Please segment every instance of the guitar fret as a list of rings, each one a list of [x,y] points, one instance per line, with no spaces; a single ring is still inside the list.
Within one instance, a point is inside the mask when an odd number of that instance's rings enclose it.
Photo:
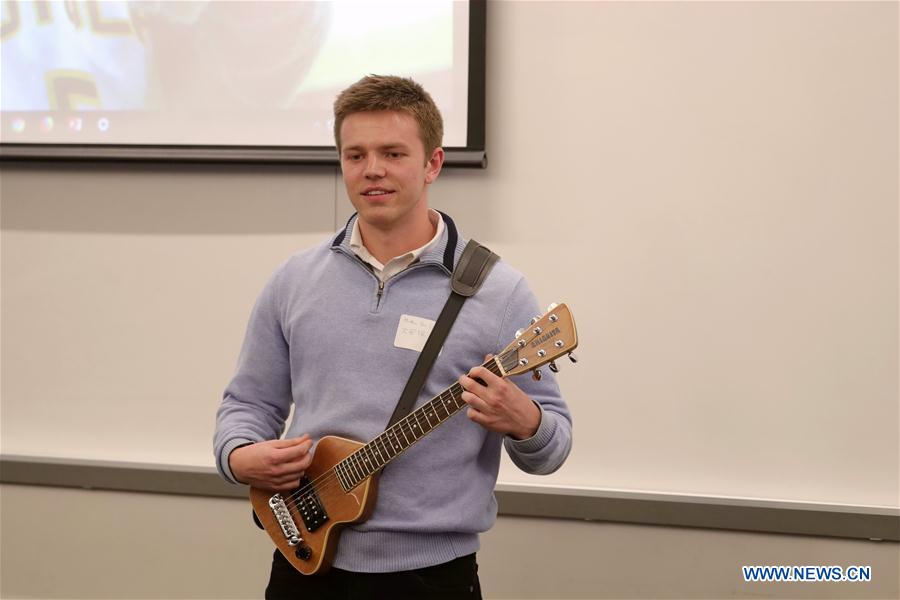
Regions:
[[[376,438],[381,444],[383,452],[384,450],[385,459],[385,463],[393,457],[390,453],[387,446],[385,446],[385,438],[386,438],[385,434],[381,434]]]
[[[341,467],[341,463],[337,463],[333,469],[341,485],[345,492],[349,490],[350,486],[344,475],[343,471]]]
[[[347,460],[346,459],[340,462],[341,470],[347,482],[348,487],[352,488],[356,483],[352,473],[349,468]]]
[[[357,451],[352,454],[353,458],[353,464],[356,465],[356,468],[359,472],[360,476],[359,480],[361,481],[368,476],[366,472],[366,466],[363,464],[362,455]]]
[[[429,430],[433,429],[433,425],[428,417],[428,412],[424,410],[423,414],[428,424]],[[430,403],[424,406],[429,407],[431,407]]]
[[[403,436],[406,443],[406,447],[407,447],[411,444],[406,436],[404,431],[400,427],[400,432]]]
[[[357,465],[355,453],[348,457],[350,465],[354,474],[354,477],[361,481],[365,478],[361,476],[361,471]]]
[[[358,482],[355,478],[349,464],[349,462],[345,459],[342,463],[344,472],[350,486],[355,486]]]
[[[392,439],[392,447],[394,451],[394,456],[396,456],[402,449],[395,431],[394,432],[395,426],[390,429],[389,437],[393,438]]]
[[[356,485],[356,481],[349,464],[349,460],[346,458],[339,464],[341,464],[348,481],[348,483],[352,486]]]
[[[363,460],[364,460],[367,472],[367,476],[374,472],[373,463],[373,457],[370,449],[365,445],[362,449]]]
[[[442,421],[439,411],[437,409],[441,402],[437,402],[433,399],[429,404],[431,415],[437,420],[437,424],[440,424]]]
[[[429,430],[430,432],[430,424],[428,424],[429,428],[426,429],[426,428],[421,425],[418,414],[421,411],[417,411],[412,415],[415,417],[417,426],[419,427],[419,430],[421,434],[420,436],[426,434]],[[426,422],[427,424],[427,420],[426,418]]]
[[[381,468],[386,464],[387,460],[379,449],[376,443],[377,437],[375,441],[374,439],[370,444],[372,448],[373,455],[377,464],[377,469]]]
[[[450,417],[451,415],[445,404],[444,393],[443,393],[437,398],[436,409],[439,405],[444,411],[445,415],[442,419],[437,411],[438,417],[442,421]]]
[[[383,457],[380,449],[378,448],[377,443],[378,438],[377,437],[367,445],[370,446],[373,458],[379,470],[385,463],[384,457]]]
[[[357,484],[356,476],[353,474],[353,470],[350,466],[350,461],[345,459],[343,462],[344,470],[347,474],[347,481],[349,481],[352,486]]]
[[[460,388],[458,397],[454,390],[451,390],[451,395],[454,401],[454,405],[458,411],[466,403],[461,399],[462,393],[462,389]]]
[[[348,473],[344,465],[342,465],[341,471],[343,480],[348,491],[353,488],[353,482]]]
[[[452,389],[448,389],[447,392],[448,395],[444,403],[445,407],[448,411],[449,414],[454,414],[458,408],[455,395],[453,393]]]

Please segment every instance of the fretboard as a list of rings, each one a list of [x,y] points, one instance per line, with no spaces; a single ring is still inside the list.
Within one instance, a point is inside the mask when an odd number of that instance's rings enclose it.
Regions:
[[[332,468],[344,491],[348,492],[379,470],[415,443],[462,409],[466,404],[461,398],[464,389],[457,382],[429,401],[387,429],[377,437],[351,454]],[[494,374],[502,376],[497,363],[492,359],[482,365]]]

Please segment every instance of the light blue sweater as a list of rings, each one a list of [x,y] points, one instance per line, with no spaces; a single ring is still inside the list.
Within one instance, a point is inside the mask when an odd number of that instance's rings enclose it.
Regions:
[[[378,279],[348,247],[354,217],[335,239],[292,256],[270,278],[253,308],[235,375],[227,387],[217,415],[214,449],[218,470],[226,480],[235,482],[227,463],[230,451],[242,444],[279,438],[293,403],[296,410],[286,435],[292,437],[308,433],[315,440],[331,434],[367,443],[384,430],[417,359],[419,352],[393,345],[401,314],[436,320],[450,292],[450,275],[465,245],[450,218],[444,215],[446,228],[439,242],[410,267],[388,280],[380,291]],[[525,374],[512,379],[541,407],[542,421],[534,437],[520,441],[487,430],[469,420],[462,410],[389,464],[381,475],[376,508],[369,521],[343,529],[333,566],[358,572],[391,572],[439,564],[478,550],[478,534],[493,526],[497,507],[493,492],[500,460],[500,448],[503,444],[515,464],[526,472],[541,474],[554,471],[563,463],[571,448],[571,418],[551,372],[538,383]],[[442,392],[472,367],[483,363],[485,354],[499,352],[540,309],[523,276],[500,260],[477,293],[465,302],[419,397],[417,407]]]

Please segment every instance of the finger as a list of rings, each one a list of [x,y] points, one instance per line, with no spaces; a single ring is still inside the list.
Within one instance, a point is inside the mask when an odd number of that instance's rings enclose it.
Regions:
[[[279,449],[276,452],[277,461],[281,463],[288,463],[307,455],[311,448],[313,440],[307,439],[298,444]]]
[[[460,398],[468,404],[470,408],[476,410],[481,413],[487,413],[490,409],[489,405],[480,397],[470,392],[463,392]]]
[[[298,460],[287,463],[279,464],[272,467],[268,472],[274,477],[281,478],[293,476],[299,478],[304,471],[309,467],[311,460],[307,460],[305,456],[303,459]]]
[[[303,434],[302,436],[294,438],[289,438],[283,439],[273,440],[272,444],[274,448],[280,449],[293,447],[298,445],[310,439],[309,434]]]
[[[478,366],[471,369],[467,375],[471,378],[481,380],[485,386],[494,385],[502,379],[483,366]]]
[[[459,381],[460,385],[462,386],[465,391],[467,391],[478,394],[478,392],[486,389],[486,387],[480,382],[469,375],[461,375]]]
[[[298,472],[305,471],[309,467],[312,462],[313,458],[313,453],[307,453],[301,457],[290,462],[285,464],[285,468]]]
[[[474,408],[470,407],[466,413],[468,418],[475,423],[483,426],[487,423],[487,419],[485,415]]]

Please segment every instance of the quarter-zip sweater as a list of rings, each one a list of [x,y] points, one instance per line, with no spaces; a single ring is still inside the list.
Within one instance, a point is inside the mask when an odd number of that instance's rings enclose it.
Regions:
[[[348,246],[355,215],[334,239],[291,256],[269,279],[253,308],[234,377],[228,385],[218,412],[214,444],[217,467],[223,478],[236,482],[227,464],[230,452],[241,445],[280,437],[293,404],[295,413],[285,435],[292,438],[308,432],[314,441],[331,434],[367,443],[384,430],[420,353],[394,344],[402,315],[436,320],[449,294],[452,271],[465,246],[449,216],[443,215],[446,227],[440,239],[413,264],[382,284]],[[493,526],[498,508],[493,494],[503,445],[516,466],[531,474],[551,473],[563,463],[571,447],[571,418],[552,373],[545,373],[540,382],[524,374],[511,379],[541,408],[541,421],[536,435],[522,441],[487,430],[471,421],[460,411],[387,465],[380,478],[375,510],[367,521],[343,529],[333,566],[356,572],[394,572],[439,564],[478,550],[478,534]],[[477,293],[465,301],[418,399],[418,407],[454,384],[463,373],[506,346],[540,309],[522,274],[499,260]]]

